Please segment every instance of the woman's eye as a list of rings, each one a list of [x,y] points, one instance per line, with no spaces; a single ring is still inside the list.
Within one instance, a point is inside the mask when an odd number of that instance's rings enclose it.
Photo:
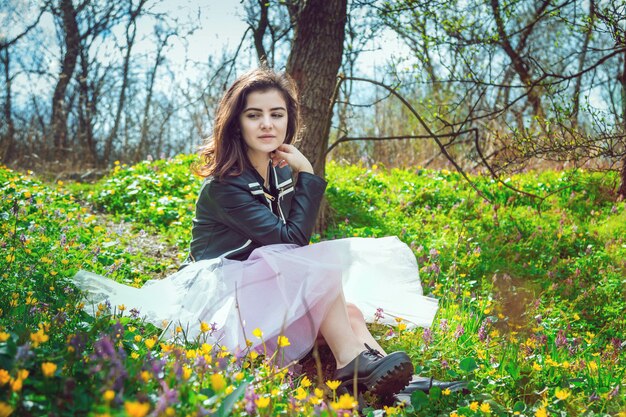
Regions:
[[[281,113],[276,113],[272,115],[272,117],[277,118],[282,118],[284,115]]]
[[[250,119],[254,119],[259,117],[259,115],[257,114],[250,113],[246,116]]]

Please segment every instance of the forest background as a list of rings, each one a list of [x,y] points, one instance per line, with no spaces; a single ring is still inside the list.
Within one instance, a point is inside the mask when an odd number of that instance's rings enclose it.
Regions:
[[[485,171],[499,179],[505,173],[531,167],[583,167],[622,172],[616,192],[626,195],[626,150],[624,138],[626,103],[626,9],[623,1],[398,1],[240,1],[241,37],[218,53],[213,52],[219,39],[205,38],[207,55],[199,60],[172,61],[170,52],[190,49],[188,42],[195,32],[204,32],[202,14],[210,14],[215,3],[198,6],[149,0],[101,1],[3,1],[0,12],[3,30],[0,40],[1,97],[0,159],[10,166],[50,172],[95,172],[111,166],[114,161],[135,162],[148,158],[193,152],[204,137],[209,136],[217,99],[238,74],[262,61],[279,70],[286,69],[296,80],[301,90],[305,126],[300,147],[322,173],[326,159],[392,166],[448,166],[460,171]],[[364,65],[363,58],[376,49],[377,64]],[[392,40],[391,48],[380,39]]]

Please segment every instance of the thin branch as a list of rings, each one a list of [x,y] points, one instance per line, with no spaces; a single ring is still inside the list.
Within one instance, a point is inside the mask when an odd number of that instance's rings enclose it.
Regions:
[[[340,74],[339,79],[339,83],[348,80],[367,82],[376,85],[385,89],[398,98],[404,105],[414,116],[439,147],[441,152],[477,193],[481,197],[485,200],[491,203],[491,200],[481,191],[477,187],[455,160],[447,151],[444,145],[439,139],[437,135],[433,132],[425,121],[410,103],[394,89],[381,82],[365,78],[357,77],[347,77]]]

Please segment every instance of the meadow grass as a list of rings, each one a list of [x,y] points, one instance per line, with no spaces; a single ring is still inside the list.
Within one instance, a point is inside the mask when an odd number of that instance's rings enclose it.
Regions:
[[[396,235],[411,247],[418,261],[425,294],[439,298],[440,308],[431,329],[409,330],[401,319],[393,326],[371,325],[385,348],[407,350],[420,374],[441,379],[463,379],[469,381],[469,395],[432,389],[430,394],[414,393],[411,405],[384,407],[387,415],[499,416],[626,415],[626,300],[626,206],[615,199],[615,175],[575,171],[526,172],[507,179],[505,184],[546,198],[539,201],[479,175],[471,178],[490,202],[479,197],[458,174],[444,170],[368,168],[333,164],[327,166],[329,226],[312,241],[349,237],[376,237]],[[333,382],[300,375],[275,366],[275,359],[253,351],[240,360],[219,346],[210,344],[211,323],[199,323],[201,336],[189,341],[181,328],[172,344],[160,339],[160,329],[142,321],[140,313],[123,306],[100,305],[95,318],[85,313],[79,292],[67,281],[81,268],[139,287],[146,280],[171,274],[186,255],[194,204],[201,180],[189,174],[194,155],[167,160],[148,161],[132,166],[117,164],[108,176],[94,184],[42,183],[36,175],[0,168],[0,416],[53,416],[340,415],[357,413],[355,398],[337,395]],[[253,337],[264,337],[260,328]],[[362,413],[375,414],[371,407]]]

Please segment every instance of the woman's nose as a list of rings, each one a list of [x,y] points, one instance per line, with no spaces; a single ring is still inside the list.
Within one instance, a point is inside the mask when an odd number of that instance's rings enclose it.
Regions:
[[[267,115],[269,116],[262,116],[261,121],[261,127],[263,128],[267,128],[271,127],[272,123],[271,116]]]

